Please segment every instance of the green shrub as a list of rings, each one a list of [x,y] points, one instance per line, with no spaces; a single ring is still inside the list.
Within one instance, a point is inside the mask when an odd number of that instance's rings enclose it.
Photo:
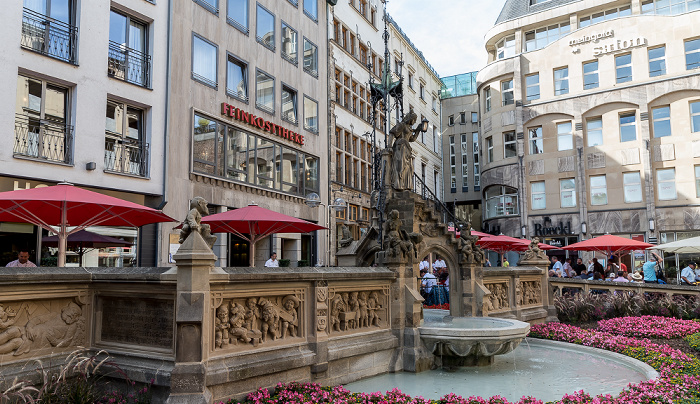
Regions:
[[[308,267],[309,265],[309,261],[307,260],[299,260],[298,263],[298,267]]]
[[[290,266],[291,260],[289,259],[280,259],[279,262],[279,266],[282,267],[288,267]]]

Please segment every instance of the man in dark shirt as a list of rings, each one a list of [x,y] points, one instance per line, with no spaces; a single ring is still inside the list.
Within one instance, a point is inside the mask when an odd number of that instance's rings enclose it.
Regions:
[[[587,269],[585,265],[583,263],[582,258],[578,258],[576,263],[572,266],[577,276],[579,276],[583,273],[586,273]]]

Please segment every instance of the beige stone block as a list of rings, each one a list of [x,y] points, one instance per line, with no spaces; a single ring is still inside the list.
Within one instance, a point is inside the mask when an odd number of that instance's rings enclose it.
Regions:
[[[372,368],[375,364],[374,362],[374,358],[373,354],[366,354],[368,355],[363,355],[356,357],[349,358],[349,372],[353,373],[365,370]]]
[[[639,148],[632,148],[628,149],[624,149],[619,151],[621,165],[625,165],[640,164],[640,159]]]
[[[528,169],[529,175],[544,175],[545,167],[544,160],[537,160],[533,161],[529,161],[528,164]]]
[[[674,144],[663,144],[659,145],[655,145],[653,149],[654,149],[653,157],[655,162],[668,161],[675,160],[675,149]]]

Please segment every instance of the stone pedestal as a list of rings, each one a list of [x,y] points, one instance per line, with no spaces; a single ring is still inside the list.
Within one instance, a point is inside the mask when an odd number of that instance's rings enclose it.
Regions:
[[[481,278],[482,267],[475,264],[465,264],[459,266],[457,275],[455,281],[451,281],[451,295],[450,315],[454,317],[471,317],[484,315],[481,310],[485,288],[479,282]]]
[[[547,316],[544,322],[559,322],[557,315],[556,307],[554,305],[554,301],[553,292],[549,286],[548,282],[549,276],[548,274],[549,260],[545,258],[540,259],[535,257],[534,259],[522,260],[517,264],[520,266],[530,266],[539,268],[542,272],[541,276],[542,282],[541,280],[542,306],[547,312]]]
[[[216,257],[198,232],[192,232],[174,256],[177,263],[176,331],[176,346],[175,365],[171,375],[171,392],[166,403],[210,404],[214,401],[212,395],[206,386],[206,363],[210,349],[209,344],[213,327],[207,314],[210,310],[210,273],[213,269]]]

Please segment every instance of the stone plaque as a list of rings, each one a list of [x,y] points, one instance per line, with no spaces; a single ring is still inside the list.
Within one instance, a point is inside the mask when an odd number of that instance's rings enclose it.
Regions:
[[[528,162],[529,174],[530,175],[543,175],[544,173],[544,166],[545,168],[544,160],[536,160]]]
[[[173,344],[174,302],[170,300],[147,298],[100,297],[99,302],[102,310],[101,341],[106,342],[114,342],[171,349]]]
[[[558,172],[571,172],[575,170],[574,160],[574,156],[567,156],[563,157],[559,157],[558,160]]]

